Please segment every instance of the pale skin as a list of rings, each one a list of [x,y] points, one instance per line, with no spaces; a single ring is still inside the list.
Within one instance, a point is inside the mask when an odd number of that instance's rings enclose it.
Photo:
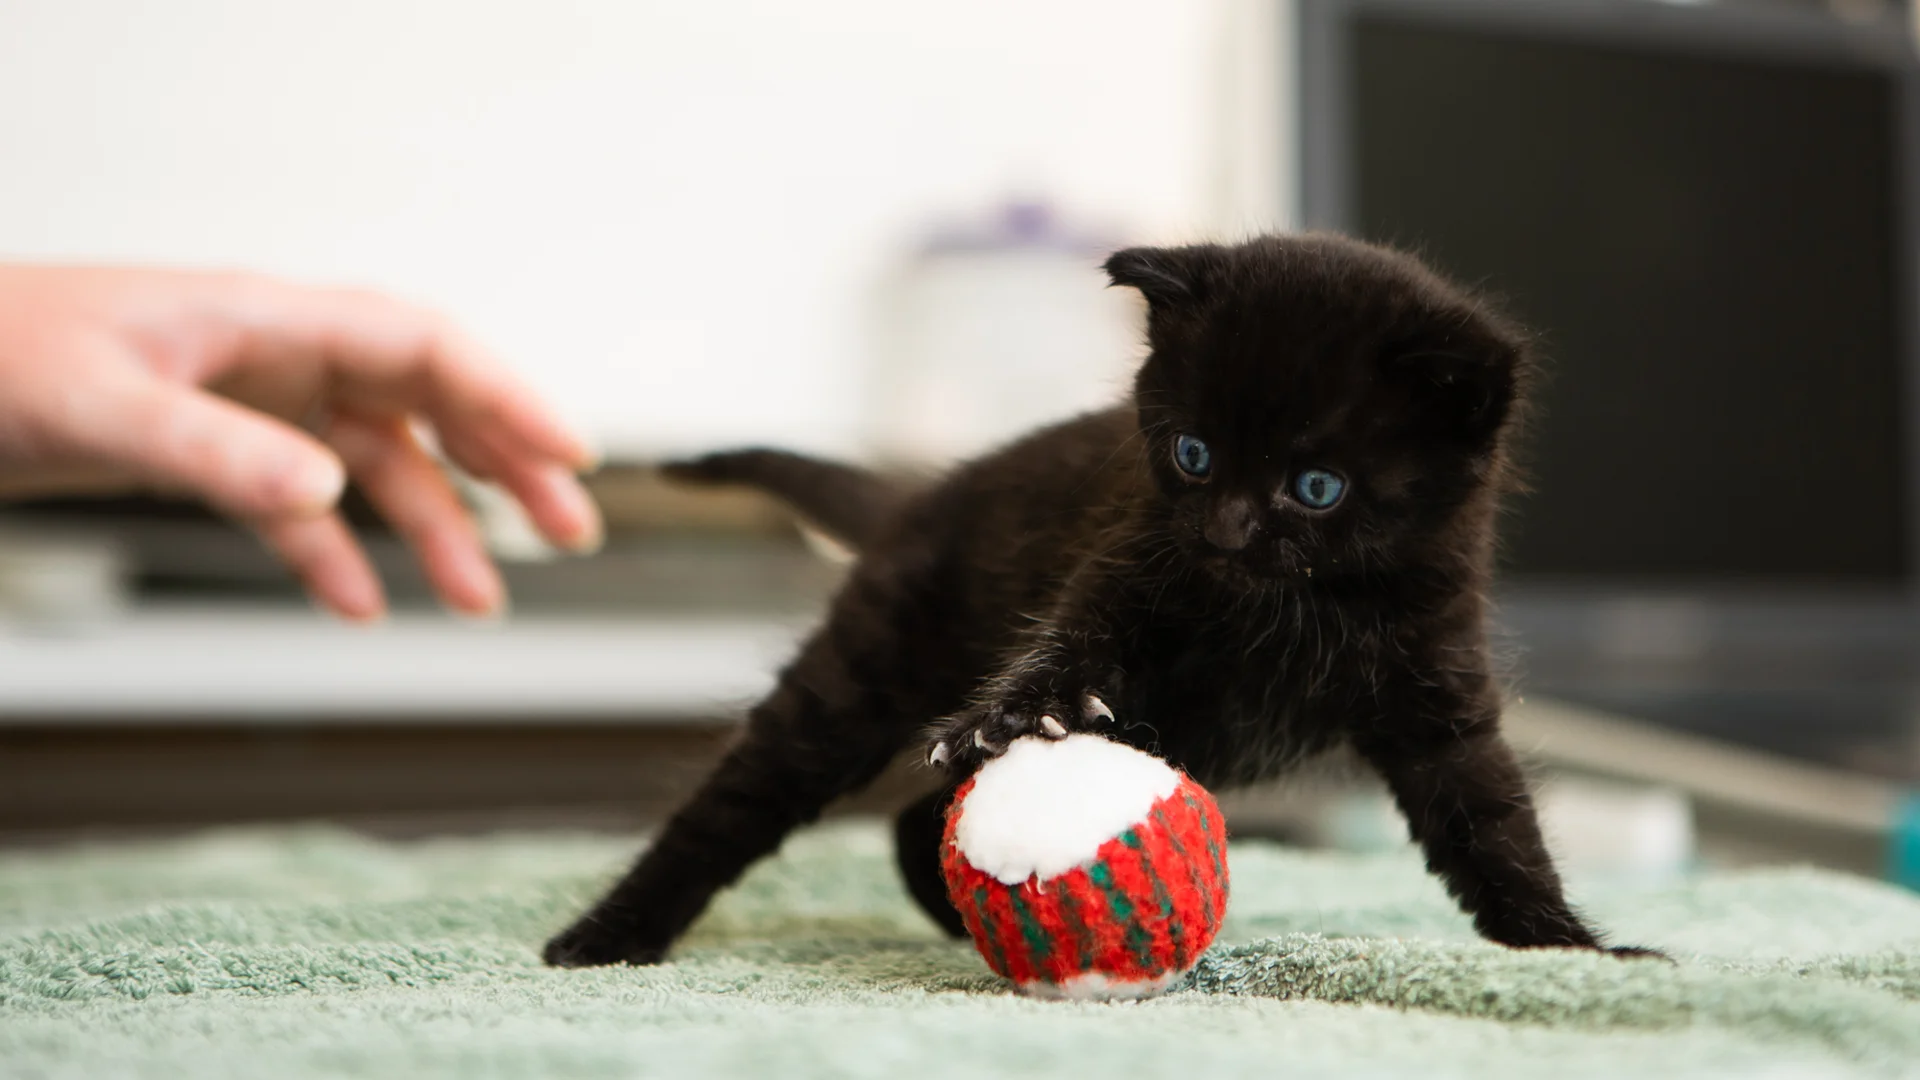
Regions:
[[[253,274],[0,264],[0,498],[142,490],[191,495],[254,529],[323,607],[351,620],[377,620],[387,609],[383,589],[364,551],[338,513],[337,502],[350,476],[416,554],[433,589],[449,608],[476,616],[497,613],[506,601],[501,578],[441,461],[509,491],[543,535],[566,550],[590,550],[601,540],[601,519],[576,475],[592,463],[587,445],[477,342],[437,313],[370,292],[305,286]]]

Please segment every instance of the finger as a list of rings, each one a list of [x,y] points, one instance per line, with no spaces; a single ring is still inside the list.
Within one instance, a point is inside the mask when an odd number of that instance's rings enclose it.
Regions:
[[[497,468],[492,476],[525,510],[529,519],[548,541],[566,550],[583,553],[595,551],[603,544],[604,530],[598,507],[572,470],[556,464],[514,465]]]
[[[263,279],[254,283],[253,302],[244,308],[250,347],[270,353],[289,348],[313,350],[327,359],[335,388],[346,404],[377,412],[423,411],[440,430],[475,430],[523,453],[583,468],[593,459],[584,442],[477,341],[449,321],[433,313],[378,294],[355,290],[307,288]]]
[[[137,376],[100,388],[74,407],[86,414],[69,418],[70,438],[75,453],[100,463],[122,468],[148,484],[191,491],[228,513],[248,520],[312,517],[332,508],[344,486],[344,468],[336,456],[312,437],[290,425],[194,388]]]
[[[593,551],[601,545],[605,533],[601,513],[572,467],[501,445],[470,430],[434,431],[441,449],[471,475],[499,483],[523,508],[537,529],[551,542],[563,548],[579,552]]]
[[[417,443],[403,418],[377,421],[338,416],[329,427],[326,440],[337,451],[361,489],[414,552],[436,594],[455,610],[478,615],[496,614],[504,605],[506,590],[496,567],[487,553],[480,532],[439,464]]]
[[[356,621],[371,621],[383,616],[386,606],[384,592],[369,559],[342,518],[335,512],[316,517],[274,519],[254,522],[255,532],[274,550],[318,603],[342,617]]]

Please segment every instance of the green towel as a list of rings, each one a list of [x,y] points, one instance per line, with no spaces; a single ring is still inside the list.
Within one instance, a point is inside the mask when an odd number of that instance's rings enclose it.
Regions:
[[[1662,947],[1678,965],[1558,952],[1513,952],[1481,943],[1411,852],[1364,856],[1305,853],[1259,843],[1235,844],[1229,926],[1186,988],[1147,1003],[1091,1004],[1023,1000],[990,974],[968,945],[941,939],[900,891],[881,828],[849,824],[803,834],[721,899],[666,966],[555,972],[537,964],[536,947],[625,863],[635,844],[605,837],[539,834],[393,844],[320,828],[226,831],[180,841],[0,855],[0,1077],[601,1077],[733,1075],[846,1077],[1419,1075],[1423,1076],[1920,1075],[1920,898],[1890,886],[1805,868],[1724,873],[1650,887],[1587,883],[1576,891],[1591,915],[1623,941]]]

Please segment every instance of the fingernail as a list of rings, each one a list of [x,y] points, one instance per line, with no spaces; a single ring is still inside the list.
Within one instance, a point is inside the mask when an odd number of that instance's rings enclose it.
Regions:
[[[598,504],[571,473],[562,470],[556,479],[554,487],[563,503],[567,515],[582,524],[580,530],[572,536],[557,538],[564,548],[578,554],[589,554],[599,550],[604,544],[604,527]]]
[[[388,613],[384,604],[370,605],[358,601],[343,603],[333,598],[324,599],[316,597],[311,600],[312,605],[320,611],[350,625],[365,627],[377,626],[387,621]]]
[[[451,613],[461,621],[479,626],[493,626],[505,623],[509,614],[510,605],[504,598],[496,604],[484,610],[453,608]]]
[[[482,561],[476,576],[481,583],[481,597],[479,606],[465,609],[463,613],[480,621],[501,621],[506,617],[509,601],[504,581],[496,567],[489,561]]]
[[[303,455],[300,461],[281,474],[280,485],[282,493],[293,509],[316,513],[332,508],[341,497],[346,481],[346,476],[342,463],[331,455],[308,457]]]
[[[505,583],[499,569],[476,538],[455,530],[433,537],[421,546],[421,559],[433,572],[435,588],[447,608],[462,616],[485,621],[501,618],[507,601]]]
[[[573,471],[590,472],[599,467],[602,460],[602,450],[576,428],[562,425],[549,425],[544,442],[545,451],[567,464]]]
[[[598,552],[605,544],[604,528],[596,511],[590,515],[586,529],[579,535],[565,545],[568,550],[576,554],[588,555]]]
[[[447,603],[449,610],[464,621],[487,625],[504,622],[510,612],[511,602],[498,575],[490,569],[491,581],[481,590],[484,594],[477,605]]]
[[[579,464],[579,473],[593,473],[603,466],[605,458],[604,451],[598,446],[584,439],[576,437],[576,443],[579,449],[577,460]]]
[[[384,623],[389,616],[384,592],[376,581],[358,581],[335,586],[329,594],[314,594],[315,604],[338,618],[355,625],[372,626]]]

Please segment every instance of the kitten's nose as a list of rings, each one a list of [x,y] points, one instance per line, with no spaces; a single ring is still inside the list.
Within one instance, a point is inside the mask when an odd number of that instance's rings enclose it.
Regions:
[[[1204,537],[1216,547],[1228,551],[1239,551],[1247,545],[1257,527],[1257,511],[1251,500],[1244,497],[1235,496],[1221,499],[1214,505],[1203,530]]]

